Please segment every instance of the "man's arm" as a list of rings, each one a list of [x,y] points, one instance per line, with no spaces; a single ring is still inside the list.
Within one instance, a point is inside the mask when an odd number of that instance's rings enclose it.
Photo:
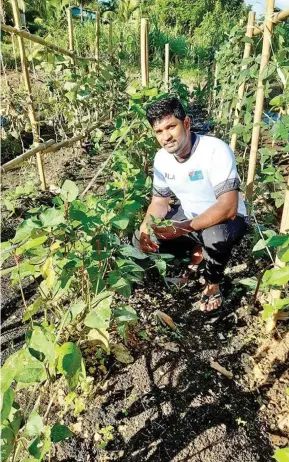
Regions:
[[[152,241],[148,232],[147,225],[149,224],[151,214],[155,218],[160,218],[158,219],[165,218],[168,211],[169,205],[170,197],[163,197],[153,196],[151,203],[148,208],[144,219],[140,227],[140,247],[143,252],[156,252],[158,249],[158,244]]]
[[[181,222],[173,223],[173,225],[166,228],[159,228],[156,226],[152,226],[157,237],[164,239],[172,239],[186,234],[191,231],[197,231],[208,228],[215,225],[223,222],[229,219],[233,219],[236,215],[238,206],[238,191],[234,190],[225,193],[218,197],[217,203],[210,207],[205,212],[194,218]]]
[[[209,208],[204,212],[190,221],[190,228],[196,231],[210,227],[220,223],[229,219],[232,219],[236,216],[238,207],[238,190],[234,190],[225,193],[218,197],[217,203]]]

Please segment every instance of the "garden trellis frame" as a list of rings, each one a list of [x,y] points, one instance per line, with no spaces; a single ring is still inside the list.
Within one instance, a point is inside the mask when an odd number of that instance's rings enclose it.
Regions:
[[[259,72],[253,126],[251,140],[251,144],[249,160],[249,167],[247,181],[246,198],[251,202],[253,197],[254,183],[259,145],[262,118],[263,112],[265,92],[265,88],[263,76],[263,71],[269,63],[271,48],[271,42],[274,26],[289,18],[289,9],[274,14],[275,0],[266,0],[266,6],[265,19],[264,23],[259,26],[254,26],[252,12],[249,13],[246,37],[252,38],[257,35],[263,34],[263,38],[262,51]],[[289,179],[288,177],[286,186],[283,210],[280,227],[280,234],[284,234],[289,232]],[[238,98],[235,110],[234,126],[239,123],[239,119],[245,87],[245,82],[240,85],[238,93]],[[275,328],[278,317],[278,311],[272,315],[267,322],[267,330],[271,331]],[[246,42],[243,59],[250,57],[251,44]],[[273,300],[281,297],[281,290],[271,290],[270,295]],[[234,151],[236,147],[237,137],[236,134],[231,137],[231,147]],[[277,256],[275,262],[275,267],[282,267],[286,264],[281,262]]]
[[[271,38],[273,31],[273,26],[289,18],[289,9],[284,10],[274,14],[274,6],[275,0],[266,0],[266,9],[265,22],[259,26],[252,24],[253,14],[255,17],[255,12],[249,12],[247,28],[245,37],[251,38],[262,33],[263,33],[263,49],[262,53],[263,57],[263,61],[261,60],[259,72],[259,79],[258,86],[259,94],[257,93],[255,110],[254,125],[256,124],[255,132],[252,133],[251,148],[249,164],[250,173],[248,173],[247,186],[247,192],[246,196],[249,201],[252,197],[253,191],[253,184],[255,176],[257,157],[257,153],[260,134],[260,124],[262,116],[264,97],[264,86],[261,78],[264,67],[268,64],[270,56],[270,50]],[[245,85],[245,81],[239,86],[238,93],[238,98],[235,110],[234,125],[238,125],[241,109],[242,99],[244,95]],[[250,57],[251,48],[250,43],[245,43],[245,46],[243,59]],[[235,151],[237,140],[237,134],[232,135],[230,145],[233,151]],[[215,86],[217,86],[217,75],[215,75],[216,81]],[[245,64],[241,69],[246,69]],[[249,30],[253,28],[252,34]],[[264,37],[266,43],[264,48]]]
[[[97,125],[93,125],[82,133],[71,138],[57,143],[53,140],[49,140],[44,143],[40,143],[38,131],[38,124],[36,119],[32,96],[30,79],[23,39],[25,39],[45,47],[50,51],[69,57],[73,66],[78,61],[89,61],[94,62],[97,70],[99,69],[100,51],[99,47],[100,43],[100,13],[96,10],[95,45],[94,57],[78,55],[74,49],[73,25],[71,8],[67,8],[69,50],[59,46],[36,35],[30,33],[22,28],[20,21],[17,21],[16,16],[20,18],[20,14],[17,0],[11,0],[15,11],[14,17],[15,27],[0,23],[1,30],[12,35],[12,40],[16,34],[22,45],[22,69],[25,81],[27,81],[26,88],[29,97],[31,112],[30,120],[33,134],[33,147],[0,167],[0,172],[5,172],[16,167],[24,161],[30,158],[36,154],[42,189],[46,190],[47,188],[42,160],[42,154],[46,154],[50,152],[55,152],[63,147],[67,147],[84,138],[91,132],[97,128]],[[146,87],[149,83],[148,35],[148,18],[142,18],[141,23],[141,65],[142,85]],[[109,27],[109,54],[112,58],[113,51],[112,40],[112,23],[110,20]],[[167,68],[166,73],[166,84],[169,85],[169,71]],[[168,58],[166,67],[170,66]]]
[[[39,175],[42,189],[46,191],[47,187],[42,159],[42,153],[54,152],[64,147],[69,146],[84,138],[98,126],[94,124],[82,133],[64,141],[57,143],[52,139],[44,143],[40,143],[38,128],[38,123],[36,118],[34,105],[32,97],[31,84],[24,43],[23,38],[39,44],[54,52],[67,56],[71,59],[71,63],[75,65],[76,60],[84,60],[99,63],[99,50],[94,57],[84,57],[77,55],[74,51],[73,28],[71,9],[67,8],[67,13],[69,37],[69,46],[70,50],[65,49],[32,34],[21,28],[20,13],[17,0],[11,0],[15,27],[1,23],[0,27],[3,31],[17,36],[18,37],[22,70],[25,86],[28,96],[28,114],[32,129],[34,147],[8,162],[1,167],[1,172],[4,172],[15,167],[36,154]],[[99,27],[96,27],[96,43],[99,47]]]

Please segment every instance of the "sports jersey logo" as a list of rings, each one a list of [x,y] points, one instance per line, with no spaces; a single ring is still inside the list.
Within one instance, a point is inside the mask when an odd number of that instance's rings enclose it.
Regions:
[[[197,171],[193,171],[189,173],[189,177],[191,181],[195,181],[202,180],[204,178],[203,175],[202,170],[195,170]]]
[[[165,178],[169,180],[175,180],[175,175],[174,174],[166,173],[165,174]]]

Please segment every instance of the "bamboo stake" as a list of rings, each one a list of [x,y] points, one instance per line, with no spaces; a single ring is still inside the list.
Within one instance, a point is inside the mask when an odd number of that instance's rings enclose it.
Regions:
[[[146,18],[142,18],[141,21],[141,74],[142,86],[146,87],[149,83],[149,73],[148,52],[148,19]]]
[[[73,28],[72,13],[71,8],[68,8],[67,11],[68,28],[69,42],[69,51],[73,53],[74,56],[74,41]],[[71,58],[71,64],[74,65],[75,65],[75,60],[73,55]]]
[[[280,234],[289,233],[289,177],[288,175],[287,186],[285,193],[285,197],[282,216],[280,227]],[[266,327],[267,332],[272,332],[275,328],[277,323],[278,317],[278,310],[276,310],[272,317],[267,320]],[[282,292],[280,289],[270,290],[271,301],[273,304],[275,299],[281,299]],[[280,260],[277,255],[275,262],[275,266],[280,268],[285,267],[285,263]]]
[[[226,91],[222,90],[221,95],[220,104],[218,113],[217,118],[219,120],[221,120],[223,112],[224,101],[225,97],[225,92]]]
[[[57,151],[62,148],[64,147],[68,147],[78,141],[84,138],[92,131],[98,128],[99,124],[99,121],[98,123],[92,126],[84,132],[81,134],[75,136],[67,140],[65,140],[55,144],[52,146],[45,149],[45,154]]]
[[[165,86],[167,90],[168,92],[169,90],[169,63],[170,47],[168,42],[166,45],[165,43]]]
[[[55,143],[55,141],[51,139],[46,142],[35,147],[18,156],[0,167],[0,172],[5,172],[13,168],[39,152],[43,151],[50,146]]]
[[[217,93],[218,77],[218,70],[219,72],[218,66],[218,62],[215,62],[214,80],[213,89],[213,103],[215,106],[216,97]]]
[[[94,125],[89,128],[84,132],[69,139],[62,141],[58,143],[51,139],[44,143],[37,146],[15,158],[0,167],[0,172],[5,172],[15,167],[21,163],[34,155],[38,152],[42,152],[46,154],[48,153],[55,152],[64,147],[68,147],[78,141],[84,138],[92,131],[98,128],[99,123]]]
[[[29,73],[25,51],[24,41],[22,37],[18,36],[20,54],[22,70],[24,81],[25,86],[28,96],[28,114],[32,128],[33,138],[34,143],[37,144],[40,142],[36,117],[35,112],[34,103],[33,105],[31,86]],[[42,157],[40,151],[36,154],[39,177],[40,175],[41,186],[43,190],[46,190],[46,186],[45,175],[43,165]],[[20,11],[19,10],[17,0],[11,0],[12,6],[15,26],[17,29],[21,29]]]
[[[5,23],[6,21],[6,9],[4,4],[4,0],[0,0],[0,16],[1,22]]]
[[[279,23],[286,20],[289,16],[289,7],[288,9],[275,13],[272,16],[272,21],[274,24],[278,24]],[[254,36],[263,33],[264,29],[264,24],[259,25],[261,26],[256,26],[253,31],[253,34]]]
[[[262,118],[262,114],[264,102],[264,97],[265,87],[262,76],[264,69],[268,65],[270,57],[270,50],[272,31],[273,29],[272,16],[274,9],[275,0],[266,0],[265,26],[263,38],[263,43],[257,90],[256,97],[256,102],[252,134],[250,155],[249,160],[249,166],[247,182],[247,187],[246,196],[248,200],[252,199],[253,193],[255,172],[256,168],[258,148],[260,133],[260,125]]]
[[[49,42],[42,38],[33,34],[31,34],[25,30],[19,30],[18,28],[14,27],[1,23],[0,25],[0,29],[11,34],[15,34],[19,37],[26,39],[39,44],[47,48],[65,56],[72,57],[79,60],[96,61],[95,57],[80,56],[70,51],[56,45],[50,42]]]
[[[113,27],[112,20],[110,20],[109,23],[108,40],[108,50],[110,58],[114,57],[113,56]]]
[[[13,35],[11,35],[12,42],[13,52],[15,63],[15,68],[17,74],[18,72],[17,58],[16,53],[15,38],[15,37],[14,33]]]
[[[242,104],[242,100],[244,95],[245,85],[245,78],[238,90],[238,99],[235,110],[234,124],[232,125],[234,126],[238,125],[240,117],[240,112]],[[253,30],[255,18],[255,12],[250,11],[248,17],[247,30],[245,36],[251,39],[253,34]],[[247,43],[246,41],[243,56],[243,60],[249,58],[251,51],[251,43]],[[230,146],[234,153],[236,148],[237,140],[237,135],[236,133],[232,135],[231,140]],[[243,64],[241,70],[247,69],[247,64]]]
[[[98,9],[96,12],[96,19],[95,38],[95,55],[96,65],[97,71],[99,67],[100,49],[100,14]]]
[[[119,46],[119,66],[121,63],[121,54],[123,51],[123,31],[120,31]]]

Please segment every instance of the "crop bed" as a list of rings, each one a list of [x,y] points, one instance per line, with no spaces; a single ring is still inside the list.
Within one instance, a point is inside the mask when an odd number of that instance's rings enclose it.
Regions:
[[[138,326],[142,333],[141,339],[132,333],[128,346],[130,353],[129,364],[120,363],[114,356],[107,357],[103,366],[87,351],[84,356],[89,374],[97,379],[96,384],[85,403],[86,409],[77,416],[68,411],[63,420],[74,432],[74,437],[66,441],[56,444],[51,456],[52,461],[152,461],[198,461],[207,462],[268,461],[274,446],[285,447],[289,440],[278,428],[278,422],[286,410],[287,403],[284,394],[287,374],[285,366],[276,362],[267,384],[261,388],[256,387],[251,360],[266,337],[256,308],[251,308],[251,293],[240,286],[232,284],[237,268],[238,278],[247,278],[259,272],[250,252],[251,243],[248,235],[241,245],[236,248],[229,264],[229,269],[223,289],[226,297],[225,308],[221,315],[208,318],[197,309],[202,285],[197,280],[182,288],[166,284],[154,269],[149,271],[143,282],[136,284],[128,302],[136,311],[139,317]],[[8,279],[3,277],[3,330],[2,347],[4,359],[24,342],[24,330],[22,320],[23,306],[19,290],[11,289]],[[66,178],[78,181],[77,176],[88,176],[96,166],[89,156],[75,150],[64,157],[66,163]],[[177,327],[176,332],[162,326],[157,322],[155,314],[158,309],[172,317]],[[211,358],[233,373],[233,379],[229,379],[209,367]],[[177,261],[168,265],[168,276],[179,276],[183,268],[182,263]],[[63,398],[61,387],[51,410],[52,417],[60,411]],[[34,284],[23,287],[27,302],[31,303],[35,297]],[[14,222],[5,222],[5,229],[12,231]],[[24,389],[21,400],[27,402],[27,396]],[[279,325],[280,335],[285,328],[285,323]],[[268,363],[267,372],[272,371],[272,364]],[[9,173],[4,181],[9,182]],[[59,179],[54,175],[56,184]]]

